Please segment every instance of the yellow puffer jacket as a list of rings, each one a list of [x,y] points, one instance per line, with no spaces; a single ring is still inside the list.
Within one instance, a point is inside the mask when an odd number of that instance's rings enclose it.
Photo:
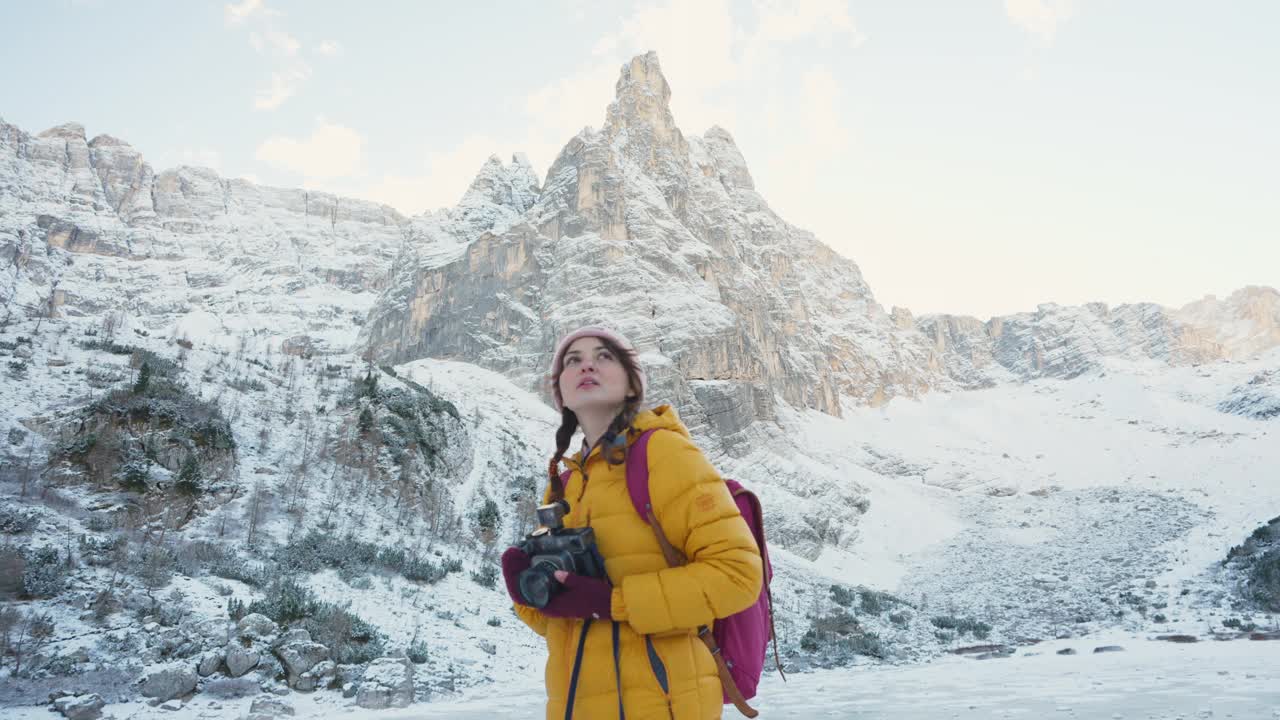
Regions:
[[[597,447],[586,460],[586,483],[577,454],[568,464],[573,470],[564,495],[572,506],[565,527],[592,526],[613,587],[612,618],[620,622],[620,675],[627,720],[702,720],[721,717],[722,691],[714,658],[693,632],[697,627],[742,610],[754,603],[761,591],[762,565],[756,542],[721,477],[691,440],[688,432],[669,405],[640,413],[634,424],[639,432],[657,428],[648,445],[651,501],[667,539],[689,559],[688,565],[669,569],[651,527],[636,512],[628,495],[624,464],[608,465]],[[586,720],[609,720],[618,716],[611,622],[597,619],[589,628],[574,706],[574,717]],[[584,620],[550,617],[518,603],[514,608],[521,619],[546,640],[549,655],[545,672],[547,694],[546,718],[563,720],[574,658]],[[665,693],[658,678],[664,669],[669,689]]]

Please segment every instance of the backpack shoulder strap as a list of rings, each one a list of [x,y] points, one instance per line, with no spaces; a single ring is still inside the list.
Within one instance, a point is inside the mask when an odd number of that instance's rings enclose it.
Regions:
[[[645,518],[651,507],[651,499],[649,487],[649,473],[647,448],[651,437],[657,430],[651,429],[643,432],[633,444],[627,454],[626,467],[626,477],[628,492],[633,506],[640,517]]]
[[[629,495],[637,514],[649,524],[653,531],[668,565],[672,567],[683,565],[687,562],[687,558],[671,544],[663,532],[652,507],[649,483],[648,455],[647,451],[649,440],[657,430],[651,429],[642,433],[627,453],[626,468],[626,477]]]

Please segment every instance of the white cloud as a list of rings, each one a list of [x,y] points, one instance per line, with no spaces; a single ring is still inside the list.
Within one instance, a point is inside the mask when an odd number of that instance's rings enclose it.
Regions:
[[[342,46],[337,42],[330,40],[324,40],[315,48],[315,52],[320,55],[332,57],[342,54],[343,50]]]
[[[286,137],[272,137],[260,144],[255,154],[256,159],[274,167],[296,173],[308,180],[321,180],[355,175],[361,168],[364,137],[353,129],[317,118],[315,128],[309,137],[298,139]]]
[[[301,56],[302,43],[293,35],[272,25],[273,20],[282,16],[279,12],[265,6],[261,0],[245,0],[238,5],[226,5],[224,10],[228,25],[239,25],[249,18],[259,16],[264,20],[257,23],[258,28],[248,32],[248,41],[256,53],[269,56],[270,78],[266,85],[258,88],[253,101],[255,110],[275,110],[296,94],[311,74],[311,67]],[[341,48],[335,41],[327,40],[315,49],[317,53],[327,55],[337,54]]]
[[[1076,0],[1005,0],[1004,5],[1005,11],[1010,20],[1037,39],[1039,43],[1045,47],[1052,45],[1058,26],[1072,17],[1075,13]]]
[[[254,102],[255,109],[262,110],[274,110],[284,103],[288,99],[295,95],[299,87],[310,75],[310,68],[304,64],[298,64],[291,67],[272,72],[269,87],[259,89]]]
[[[296,56],[302,44],[291,35],[285,32],[268,29],[260,33],[256,31],[249,33],[249,42],[258,53],[268,53],[280,59],[281,63],[271,72],[269,84],[257,91],[254,102],[255,110],[274,110],[296,94],[303,82],[309,78],[311,73],[310,65]]]
[[[260,53],[270,52],[275,55],[282,57],[295,57],[302,44],[298,40],[288,33],[274,30],[267,30],[262,32],[252,31],[249,35],[249,41],[254,50]]]
[[[816,40],[825,47],[841,36],[847,36],[852,46],[860,45],[864,39],[849,14],[847,3],[841,0],[811,0],[796,4],[773,0],[756,0],[753,4],[757,19],[756,30],[745,39],[743,53],[744,63],[753,66],[768,62],[772,54],[781,46],[801,40]]]
[[[277,54],[290,57],[296,55],[301,46],[300,42],[297,39],[285,32],[268,30],[266,36],[272,50]]]
[[[224,6],[224,20],[229,25],[233,25],[240,24],[248,18],[262,10],[263,6],[262,0],[243,0],[243,2],[236,4],[228,4]]]

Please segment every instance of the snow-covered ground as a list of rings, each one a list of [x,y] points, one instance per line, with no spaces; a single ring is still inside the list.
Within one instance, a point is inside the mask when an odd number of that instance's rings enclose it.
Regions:
[[[871,666],[790,675],[785,683],[775,675],[765,679],[754,705],[767,720],[808,720],[816,718],[849,718],[859,720],[914,720],[1000,718],[1158,719],[1223,718],[1266,720],[1280,717],[1280,643],[1241,641],[1176,644],[1112,633],[1087,640],[1055,641],[1021,649],[1009,658],[982,660],[951,655],[923,665]],[[456,699],[377,712],[379,720],[533,720],[543,717],[544,692],[534,672],[504,678],[497,684],[471,690]],[[136,702],[107,706],[104,713],[119,720],[147,720],[177,716],[209,719],[243,717],[252,700],[221,701],[196,698],[177,713]],[[352,706],[332,692],[283,697],[295,710],[297,718],[365,718],[372,713]],[[14,708],[5,712],[10,720],[43,720],[49,713],[41,708]],[[1124,651],[1093,653],[1094,648],[1118,644]],[[739,717],[733,707],[726,707],[724,718]],[[1058,655],[1056,651],[1071,648],[1078,654]]]
[[[927,606],[930,614],[971,614],[994,625],[1008,639],[1094,632],[1118,623],[1133,629],[1152,628],[1152,619],[1114,602],[1124,592],[1141,595],[1150,615],[1168,618],[1154,629],[1196,631],[1228,608],[1211,569],[1253,529],[1280,514],[1279,445],[1273,423],[1223,413],[1214,408],[1226,390],[1280,361],[1274,351],[1254,361],[1171,368],[1163,364],[1108,361],[1107,370],[1068,381],[1045,379],[962,393],[930,394],[919,400],[897,399],[882,408],[846,407],[844,419],[809,412],[788,419],[808,442],[810,459],[839,469],[867,489],[869,506],[850,548],[827,547],[813,563],[785,554],[783,560],[840,582],[863,583]]]
[[[855,525],[836,528],[816,558],[774,545],[781,634],[792,651],[831,583],[887,590],[915,606],[903,628],[864,613],[858,618],[901,656],[922,658],[978,640],[960,635],[938,640],[929,619],[941,615],[969,616],[993,625],[991,642],[1042,641],[1006,658],[981,661],[947,656],[920,664],[862,665],[854,669],[793,673],[786,686],[769,679],[761,704],[769,717],[1026,717],[1060,712],[1078,717],[1190,717],[1209,709],[1218,717],[1269,717],[1280,643],[1239,641],[1174,645],[1145,639],[1160,633],[1206,634],[1233,616],[1270,628],[1277,618],[1234,608],[1217,563],[1256,526],[1280,513],[1280,450],[1274,422],[1221,412],[1217,405],[1234,388],[1280,364],[1276,351],[1252,361],[1183,367],[1109,360],[1104,372],[892,401],[878,408],[848,405],[842,418],[786,409],[754,454],[718,459],[724,471],[760,491],[768,522],[803,516],[794,503],[867,502]],[[417,638],[431,649],[430,661],[418,666],[418,702],[406,709],[377,711],[377,718],[539,717],[542,651],[535,637],[512,619],[501,588],[485,589],[467,576],[492,560],[478,549],[441,544],[437,548],[466,567],[429,587],[385,574],[359,589],[326,570],[306,579],[321,600],[344,603],[382,629],[393,652]],[[509,499],[515,471],[539,475],[556,419],[551,409],[502,375],[462,363],[422,360],[395,369],[458,407],[469,438],[450,492],[453,516],[462,518],[485,497]],[[243,473],[294,467],[301,429],[272,421],[280,408],[328,405],[364,368],[353,359],[288,360],[276,354],[264,365],[234,358],[231,350],[196,347],[184,365],[188,378],[254,373],[265,388],[252,393],[193,383],[206,396],[221,393],[225,405],[244,407],[235,426]],[[80,368],[131,378],[127,359],[82,350],[62,333],[35,345],[28,382],[0,385],[0,401],[19,411],[0,416],[2,431],[87,401]],[[61,601],[37,601],[58,613],[59,655],[83,648],[98,667],[124,662],[94,645],[102,630],[81,612],[106,571],[85,567]],[[223,587],[247,602],[261,593],[230,579],[201,575],[173,578],[197,617],[225,617]],[[367,540],[391,542],[390,497],[351,493],[339,527]],[[81,510],[95,499],[87,489],[64,488],[66,508],[46,507],[39,543],[57,543],[86,532]],[[336,691],[286,696],[303,717],[370,716]],[[251,698],[223,699],[201,692],[182,707],[189,717],[230,718],[245,715]],[[303,527],[280,512],[267,520],[262,532],[279,540]],[[107,708],[117,718],[175,716],[135,702]],[[216,538],[217,513],[192,521],[188,538]],[[244,496],[225,508],[233,538],[242,534]],[[505,505],[499,548],[520,532],[513,510]],[[343,415],[318,415],[316,435],[339,429]],[[5,717],[43,717],[44,709],[6,708]],[[112,624],[139,634],[140,622],[121,613]],[[1125,653],[1091,655],[1094,645],[1124,644]],[[163,353],[167,343],[136,335],[131,341]],[[1054,648],[1076,646],[1078,656],[1056,656]],[[66,367],[43,362],[55,353],[69,360]],[[339,377],[327,380],[324,369],[340,362]],[[258,441],[272,424],[271,447]]]
[[[1009,658],[982,660],[951,656],[925,664],[901,666],[873,666],[791,675],[785,683],[772,675],[762,685],[756,708],[769,720],[808,720],[814,718],[848,718],[860,720],[931,720],[947,718],[1038,718],[1123,719],[1234,718],[1253,720],[1280,718],[1280,643],[1242,641],[1175,644],[1121,636],[1111,636],[1084,641],[1056,641],[1024,649]],[[532,720],[542,717],[541,688],[512,684],[454,701],[385,714],[385,720]],[[1125,651],[1094,654],[1092,649],[1109,644],[1121,645]],[[1057,649],[1075,648],[1077,655],[1056,655]],[[724,718],[740,717],[732,707],[726,707]]]

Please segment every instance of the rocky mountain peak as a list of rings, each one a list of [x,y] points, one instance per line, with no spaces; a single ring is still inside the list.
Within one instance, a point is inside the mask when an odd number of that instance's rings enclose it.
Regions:
[[[682,159],[688,154],[688,145],[676,124],[670,109],[671,90],[660,68],[657,54],[652,51],[635,57],[621,68],[619,79],[616,84],[615,100],[608,106],[604,135],[628,156],[650,170],[665,164]]]
[[[720,179],[729,189],[743,189],[754,190],[754,183],[745,159],[730,133],[720,126],[712,126],[703,136],[703,141],[716,166],[720,171]]]
[[[82,124],[73,122],[69,122],[48,129],[38,134],[38,138],[61,138],[61,139],[86,141],[86,131]]]
[[[521,153],[514,154],[510,164],[504,164],[499,156],[492,154],[479,171],[461,200],[460,206],[467,207],[490,204],[508,207],[518,213],[524,213],[535,202],[540,192],[539,180],[526,156]]]
[[[670,87],[662,73],[656,53],[652,51],[635,57],[621,68],[620,76],[615,86],[615,100],[609,107],[607,115],[607,126],[624,127],[645,121],[656,127],[675,128],[669,105],[671,94]]]
[[[89,146],[94,149],[109,147],[121,147],[128,148],[132,146],[126,141],[104,133],[95,137],[89,142]]]

